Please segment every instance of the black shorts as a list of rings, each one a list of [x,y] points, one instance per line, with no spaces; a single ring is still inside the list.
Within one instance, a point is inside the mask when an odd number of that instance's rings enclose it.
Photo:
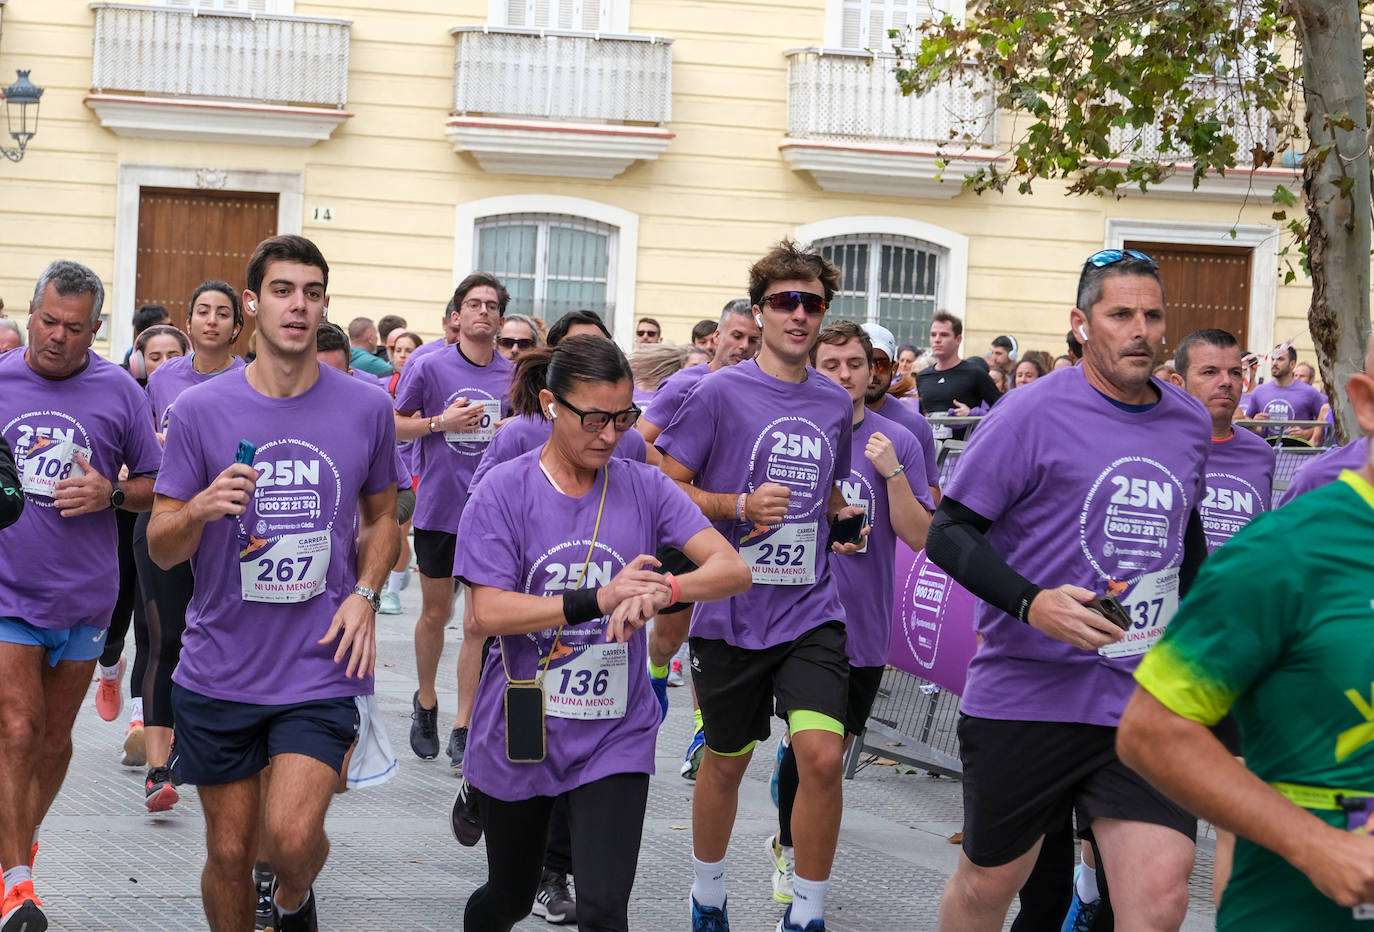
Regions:
[[[846,650],[846,633],[842,622],[830,621],[808,631],[795,640],[759,650],[741,649],[722,640],[690,637],[692,678],[704,724],[706,746],[724,754],[739,753],[753,741],[766,740],[770,733],[770,719],[774,712],[784,719],[788,712],[805,710],[824,714],[843,724],[847,717],[849,667]]]
[[[442,531],[413,528],[414,549],[419,572],[424,576],[435,579],[453,578],[455,556],[456,534]]]
[[[1031,850],[1041,836],[1064,825],[1071,811],[1076,810],[1082,835],[1096,818],[1110,818],[1164,825],[1196,840],[1196,819],[1162,795],[1117,758],[1115,747],[1117,728],[1085,724],[994,720],[961,715],[958,726],[963,765],[964,853],[976,866],[993,867],[1011,862]]]
[[[844,720],[846,734],[858,736],[863,734],[882,681],[885,666],[860,667],[850,666],[848,677],[848,703]]]
[[[1239,757],[1243,756],[1241,748],[1241,737],[1237,723],[1232,715],[1228,714],[1210,728],[1215,737],[1222,743],[1225,748],[1232,756]]]
[[[331,698],[286,705],[254,705],[210,698],[173,683],[172,696],[176,726],[175,744],[171,764],[178,781],[201,786],[222,785],[239,781],[263,770],[274,756],[283,753],[301,754],[321,761],[338,772],[348,751],[358,737],[359,713],[353,697]]]

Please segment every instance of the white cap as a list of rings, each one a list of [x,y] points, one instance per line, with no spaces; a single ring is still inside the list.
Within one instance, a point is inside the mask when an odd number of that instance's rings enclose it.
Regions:
[[[890,361],[895,361],[897,357],[897,347],[895,337],[890,330],[879,324],[868,322],[861,325],[869,337],[874,350],[880,350],[886,353]]]

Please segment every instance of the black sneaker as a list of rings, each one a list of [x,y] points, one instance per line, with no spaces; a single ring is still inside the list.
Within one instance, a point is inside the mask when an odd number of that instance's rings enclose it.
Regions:
[[[566,874],[544,869],[532,909],[533,914],[542,917],[550,924],[576,924],[576,903],[569,890]]]
[[[475,846],[482,836],[483,826],[478,801],[480,790],[473,786],[464,778],[461,783],[451,810],[451,829],[456,840],[465,847]]]
[[[171,769],[165,766],[150,769],[145,778],[145,805],[148,811],[155,813],[167,811],[177,802],[179,798],[174,786]]]
[[[271,871],[260,871],[255,867],[253,874],[257,897],[257,904],[255,914],[255,932],[275,932],[275,915],[272,902],[272,889],[274,876]]]
[[[419,701],[419,693],[417,689],[413,697],[412,725],[410,731],[410,744],[414,753],[421,759],[430,760],[436,758],[439,752],[439,744],[437,726],[437,705],[431,709],[424,708]]]
[[[450,766],[454,769],[461,769],[464,759],[468,734],[468,727],[457,727],[452,730],[448,742],[447,753],[450,758]]]
[[[316,911],[316,903],[312,888],[308,894],[305,902],[300,909],[290,915],[283,915],[278,908],[275,901],[276,881],[274,877],[272,885],[271,900],[275,932],[319,932]]]

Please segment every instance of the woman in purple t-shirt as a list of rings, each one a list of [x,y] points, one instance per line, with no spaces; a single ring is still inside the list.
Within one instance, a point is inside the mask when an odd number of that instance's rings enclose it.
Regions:
[[[492,469],[472,494],[460,520],[459,539],[483,543],[457,551],[454,574],[471,586],[474,614],[465,635],[497,640],[484,662],[464,765],[465,778],[482,793],[479,804],[486,833],[489,876],[466,904],[465,929],[508,930],[527,915],[538,885],[551,812],[558,797],[566,797],[577,875],[579,924],[584,928],[626,930],[660,713],[648,680],[644,621],[674,602],[726,599],[747,589],[752,581],[746,564],[685,494],[658,469],[611,454],[637,418],[630,367],[617,345],[600,337],[572,337],[555,347],[534,350],[523,360],[511,395],[535,400],[553,423],[548,442]],[[664,545],[681,549],[699,568],[676,576],[654,572],[656,550]]]

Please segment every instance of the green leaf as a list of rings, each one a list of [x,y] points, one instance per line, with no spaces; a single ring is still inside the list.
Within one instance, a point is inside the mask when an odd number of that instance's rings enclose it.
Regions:
[[[1272,196],[1272,201],[1277,204],[1280,204],[1286,207],[1295,207],[1297,202],[1296,196],[1283,185],[1279,183],[1276,187]]]

